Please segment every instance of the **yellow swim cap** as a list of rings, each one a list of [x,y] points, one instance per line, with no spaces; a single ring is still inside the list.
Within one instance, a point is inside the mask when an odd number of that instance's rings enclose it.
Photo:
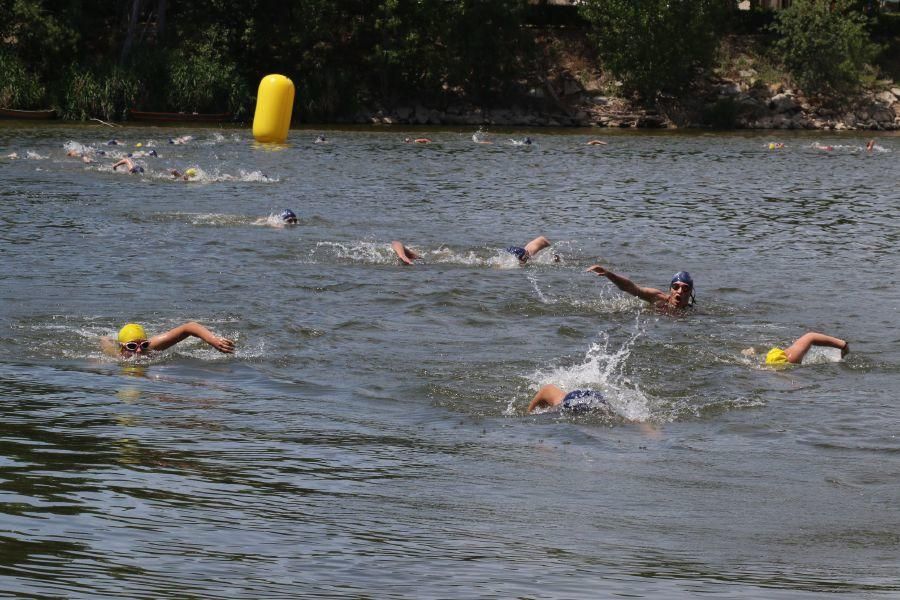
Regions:
[[[144,329],[141,325],[133,323],[128,323],[119,330],[118,337],[118,342],[123,344],[134,341],[147,339]]]
[[[780,365],[789,364],[788,358],[786,354],[783,349],[777,348],[773,348],[766,354],[766,364]]]
[[[197,170],[193,168],[189,168],[185,171],[185,175],[188,177],[193,177],[197,175]]]
[[[768,146],[768,147],[770,150],[775,149],[775,144],[770,142]]]
[[[140,148],[141,146],[142,148],[143,144],[139,142],[139,143],[136,144],[136,147]]]

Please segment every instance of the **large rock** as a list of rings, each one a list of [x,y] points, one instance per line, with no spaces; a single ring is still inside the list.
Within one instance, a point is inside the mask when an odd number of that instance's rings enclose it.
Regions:
[[[718,95],[721,96],[730,97],[739,95],[742,91],[739,83],[732,82],[728,82],[715,86],[715,89]]]
[[[873,120],[881,124],[892,123],[894,118],[894,113],[892,110],[885,108],[880,108],[875,110],[871,116]]]
[[[799,109],[799,105],[793,96],[786,93],[778,93],[769,100],[768,107],[778,113],[792,112]]]
[[[896,100],[895,96],[892,92],[888,91],[883,91],[875,95],[876,99],[888,105],[889,106],[895,102]]]

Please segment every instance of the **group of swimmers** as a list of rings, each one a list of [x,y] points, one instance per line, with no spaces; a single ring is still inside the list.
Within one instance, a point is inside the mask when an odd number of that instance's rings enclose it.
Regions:
[[[102,349],[109,354],[125,358],[145,356],[152,351],[163,350],[190,337],[197,337],[220,352],[233,353],[235,345],[232,340],[218,336],[196,322],[190,322],[158,335],[149,338],[140,324],[130,323],[121,328],[115,341],[105,337],[101,341]],[[695,299],[694,280],[688,271],[679,271],[672,278],[667,291],[638,285],[628,278],[596,263],[585,270],[606,278],[622,291],[652,304],[656,310],[671,314],[679,314],[693,306]],[[577,413],[609,407],[599,390],[580,389],[567,392],[552,383],[541,387],[529,403],[527,413],[540,409],[552,409]],[[785,349],[774,347],[766,353],[765,364],[775,366],[799,364],[813,346],[833,347],[839,349],[843,358],[850,351],[847,340],[816,332],[807,332]],[[504,249],[523,265],[552,244],[545,236],[539,236],[522,246],[511,246]],[[423,257],[398,240],[393,240],[390,246],[401,265],[413,265]],[[292,209],[283,209],[278,218],[286,225],[296,225],[300,221]],[[747,356],[755,355],[755,350],[750,348],[741,352]],[[560,257],[554,253],[553,262],[558,262]]]

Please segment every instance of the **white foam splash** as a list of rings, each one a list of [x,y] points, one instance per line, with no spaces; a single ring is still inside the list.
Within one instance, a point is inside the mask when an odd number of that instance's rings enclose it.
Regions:
[[[46,156],[42,155],[35,151],[28,150],[26,153],[26,158],[33,160],[43,160],[49,158],[49,155]]]
[[[542,386],[553,383],[568,392],[577,389],[592,389],[601,391],[609,406],[618,414],[628,420],[645,422],[652,418],[652,402],[639,387],[623,374],[623,369],[635,342],[643,332],[637,320],[635,333],[617,350],[611,349],[608,335],[602,333],[599,341],[591,345],[585,354],[584,361],[576,365],[551,367],[547,370],[540,369],[526,377],[530,380],[530,389],[535,392]],[[506,409],[505,414],[516,414],[512,400]]]

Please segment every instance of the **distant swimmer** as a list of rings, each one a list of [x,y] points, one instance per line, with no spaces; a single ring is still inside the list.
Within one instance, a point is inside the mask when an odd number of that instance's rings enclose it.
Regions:
[[[567,393],[557,386],[552,384],[543,385],[532,399],[527,409],[528,414],[539,408],[558,408],[560,412],[583,413],[597,408],[609,409],[609,405],[600,392],[593,390],[574,390]]]
[[[391,247],[397,256],[400,262],[407,265],[413,265],[415,260],[420,259],[420,255],[411,250],[401,242],[396,240],[391,242]]]
[[[817,142],[815,143],[811,146],[815,149],[829,152],[834,150],[833,146],[829,145],[822,145]]]
[[[164,350],[190,337],[195,337],[199,338],[220,352],[225,353],[233,353],[235,348],[234,342],[227,338],[217,336],[201,325],[195,322],[188,322],[164,333],[148,338],[142,326],[134,323],[127,324],[119,330],[116,341],[108,337],[101,338],[101,346],[106,354],[126,358],[141,356],[145,356],[152,351],[159,351]]]
[[[489,140],[482,138],[482,134],[480,132],[472,133],[472,141],[477,144],[492,144],[493,142]]]
[[[318,144],[322,144],[327,143],[326,137],[325,134],[319,134],[314,141],[314,143]]]
[[[121,145],[119,144],[123,143],[115,139],[111,139],[113,140],[109,140],[106,144],[111,146],[116,145]]]
[[[875,141],[876,140],[872,139],[868,141],[866,146],[866,150],[870,152],[874,150],[875,146]]]
[[[10,154],[6,155],[6,159],[7,158],[14,160],[19,158],[17,152],[11,152]]]
[[[280,217],[283,223],[291,225],[295,225],[298,224],[298,218],[294,212],[290,209],[285,209],[281,212]]]
[[[607,145],[607,142],[594,139],[596,140],[591,140],[587,142],[587,145]]]
[[[689,273],[681,270],[672,277],[669,293],[654,288],[638,286],[626,277],[616,274],[600,265],[593,265],[586,270],[606,277],[617,286],[620,290],[654,304],[657,309],[686,309],[694,304],[694,283]]]
[[[88,164],[92,163],[95,161],[85,153],[77,151],[73,149],[69,149],[66,154],[67,157],[71,157],[80,158],[83,163]]]
[[[425,137],[412,139],[408,137],[403,141],[406,143],[410,143],[425,144],[432,143],[432,140],[428,138],[423,138]]]
[[[193,140],[193,136],[187,135],[174,138],[170,138],[168,141],[169,144],[180,145],[184,145]]]
[[[121,166],[125,166],[129,173],[136,174],[140,174],[144,173],[144,168],[141,166],[135,164],[131,158],[126,157],[120,160],[111,167],[115,171]]]
[[[542,250],[550,246],[551,242],[544,236],[538,236],[523,247],[513,246],[505,248],[505,251],[515,255],[523,266],[531,258],[538,254]],[[553,254],[554,262],[559,262],[559,255]]]
[[[183,180],[188,181],[196,177],[198,173],[195,168],[189,168],[182,172],[177,169],[173,169],[169,172],[174,178]]]
[[[832,347],[840,349],[842,358],[849,353],[849,344],[845,340],[817,332],[808,332],[799,338],[792,344],[784,349],[774,347],[767,353],[765,361],[767,365],[775,365],[800,364],[812,346],[821,346]],[[741,352],[748,357],[756,354],[755,349],[749,348]]]
[[[782,142],[771,142],[767,145],[770,150],[783,149],[785,148],[785,144]]]

